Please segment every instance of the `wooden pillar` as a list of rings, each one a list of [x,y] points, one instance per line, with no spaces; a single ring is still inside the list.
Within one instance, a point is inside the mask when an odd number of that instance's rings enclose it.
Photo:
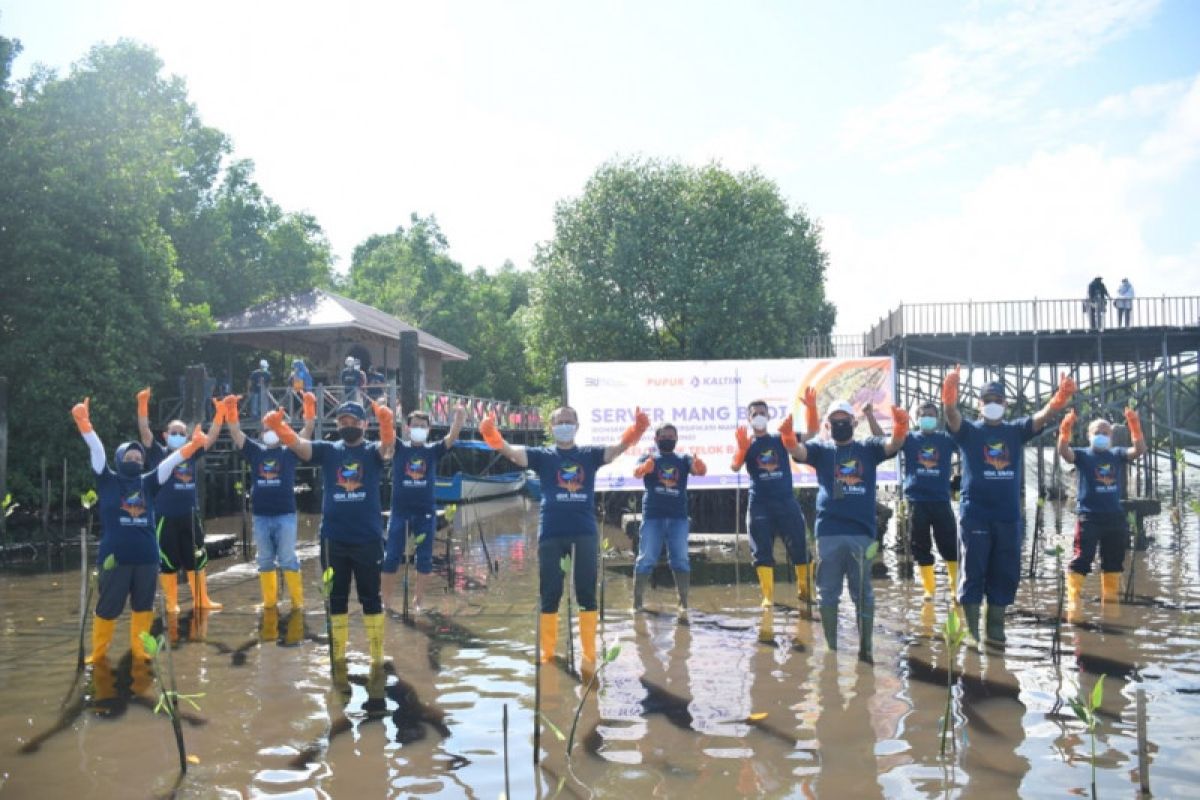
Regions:
[[[0,500],[7,496],[7,450],[8,428],[7,412],[8,394],[8,381],[6,377],[0,376]],[[0,548],[7,545],[7,531],[6,514],[0,509]]]
[[[184,392],[181,408],[181,418],[185,423],[189,438],[196,425],[200,425],[205,421],[206,404],[208,400],[205,394],[205,388],[207,373],[203,364],[189,366],[185,369]],[[196,470],[197,498],[201,519],[204,515],[206,494],[205,487],[204,459],[196,459]]]

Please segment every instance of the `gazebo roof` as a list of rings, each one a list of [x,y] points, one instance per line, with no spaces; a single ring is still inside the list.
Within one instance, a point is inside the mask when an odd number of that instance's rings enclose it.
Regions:
[[[234,343],[265,349],[276,349],[285,341],[291,353],[326,346],[336,341],[371,336],[394,342],[402,331],[417,331],[419,348],[439,354],[446,361],[462,361],[470,358],[466,352],[393,316],[365,304],[322,289],[312,289],[302,293],[262,303],[218,321],[210,336],[221,337]]]

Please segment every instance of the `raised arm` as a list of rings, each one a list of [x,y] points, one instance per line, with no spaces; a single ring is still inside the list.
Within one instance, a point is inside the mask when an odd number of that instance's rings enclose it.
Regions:
[[[1070,374],[1063,372],[1060,377],[1060,381],[1056,392],[1044,407],[1034,415],[1032,421],[1034,434],[1039,433],[1043,430],[1051,415],[1058,413],[1067,406],[1076,390],[1076,385]]]
[[[804,433],[804,439],[810,439],[818,435],[820,428],[820,420],[817,406],[816,391],[814,387],[808,387],[803,390],[801,401],[805,408],[805,417],[806,429]]]
[[[803,444],[799,442],[793,427],[793,418],[791,414],[788,414],[780,425],[779,432],[783,445],[790,455],[798,462],[802,462],[806,461],[807,455],[807,451]]]
[[[215,409],[214,418],[205,437],[206,442],[205,449],[211,449],[219,438],[221,427],[224,422],[225,412],[225,406],[221,403],[214,400],[214,405]]]
[[[72,408],[71,412],[80,433],[89,449],[91,467],[96,474],[101,474],[105,467],[106,459],[102,443],[90,422],[90,398],[86,398],[83,402],[77,404]]]
[[[510,461],[522,468],[528,468],[528,455],[524,446],[512,446],[504,440],[496,425],[494,412],[486,417],[480,424],[480,433],[484,441],[490,448],[499,452]]]
[[[883,445],[886,456],[891,457],[901,450],[910,427],[910,420],[906,410],[893,405],[891,411],[893,422],[893,428],[891,438]],[[877,423],[872,428],[879,427]]]
[[[181,447],[171,452],[157,467],[157,477],[160,484],[165,483],[170,476],[172,471],[177,465],[193,456],[199,449],[207,447],[207,438],[201,427],[197,425],[193,433],[192,439]]]
[[[868,403],[863,406],[864,418],[872,435],[876,437],[884,437],[885,433],[875,417],[874,412],[873,404]]]
[[[1139,416],[1135,410],[1131,408],[1125,408],[1124,415],[1130,432],[1131,438],[1132,446],[1127,453],[1127,459],[1132,461],[1140,457],[1145,453],[1147,448],[1144,439]]]
[[[149,448],[153,443],[153,434],[150,427],[149,420],[149,404],[151,396],[151,389],[147,386],[137,393],[137,425],[139,434],[139,438],[144,448]]]
[[[465,407],[461,402],[455,407],[450,428],[444,440],[444,446],[447,448],[452,448],[458,439],[465,421]]]
[[[223,418],[236,450],[240,451],[244,445],[246,437],[240,428],[240,414],[237,406],[241,396],[230,394],[219,401],[213,400]]]
[[[1070,464],[1075,463],[1075,455],[1073,450],[1070,446],[1074,424],[1077,420],[1077,416],[1074,410],[1071,410],[1063,419],[1060,424],[1057,440],[1057,449],[1058,453],[1063,460]]]
[[[746,455],[751,444],[751,439],[746,427],[739,425],[735,430],[735,437],[737,444],[737,448],[733,459],[731,463],[731,469],[735,472],[739,471],[744,463]]]
[[[316,396],[310,391],[305,391],[303,395],[303,418],[304,422],[300,434],[301,438],[311,441],[315,427],[317,414],[316,401]]]
[[[960,429],[962,422],[962,417],[958,407],[960,375],[960,368],[957,364],[953,370],[949,371],[945,377],[941,389],[941,398],[948,431],[952,434],[956,434]]]
[[[395,419],[394,412],[384,403],[375,401],[371,404],[380,427],[380,455],[384,461],[390,460],[394,454],[396,438]]]
[[[619,456],[630,447],[637,443],[645,432],[650,426],[650,421],[648,415],[641,411],[640,407],[635,407],[634,423],[624,431],[618,443],[605,448],[604,455],[604,463],[609,463]]]
[[[308,462],[312,457],[312,442],[306,438],[302,438],[285,422],[283,411],[278,408],[263,416],[263,425],[276,433],[281,443],[292,451],[302,460]]]
[[[707,474],[707,465],[699,456],[693,455],[691,462],[691,474],[698,476],[703,476]]]

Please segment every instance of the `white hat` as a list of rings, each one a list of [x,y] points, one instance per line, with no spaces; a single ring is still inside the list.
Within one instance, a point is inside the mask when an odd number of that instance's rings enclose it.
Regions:
[[[856,414],[854,407],[848,401],[838,401],[828,407],[825,415],[825,419],[829,419],[834,413],[843,412],[854,418]]]
[[[264,360],[260,360],[260,368],[264,369],[265,370],[269,368],[269,364],[267,360],[263,359]]]
[[[354,358],[351,356],[347,356],[345,360],[346,367],[347,366],[353,366],[354,362]]]

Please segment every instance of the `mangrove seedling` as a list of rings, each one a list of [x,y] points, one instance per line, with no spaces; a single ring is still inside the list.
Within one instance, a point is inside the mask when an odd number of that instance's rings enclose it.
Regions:
[[[167,686],[164,680],[159,658],[160,651],[167,645],[162,637],[153,637],[147,632],[141,632],[140,637],[143,647],[152,660],[155,681],[159,690],[159,699],[153,712],[165,711],[172,725],[179,758],[180,773],[185,774],[187,770],[188,759],[182,733],[182,728],[178,712],[178,700],[182,699],[199,709],[194,700],[204,694],[188,695],[181,695],[174,689]]]
[[[1103,682],[1106,676],[1101,675],[1088,698],[1078,697],[1069,699],[1070,704],[1078,719],[1084,723],[1090,739],[1091,794],[1094,799],[1097,795],[1096,784],[1096,737],[1095,730],[1097,722],[1096,710],[1101,706],[1103,695]]]
[[[941,726],[940,749],[940,755],[944,757],[946,748],[947,737],[949,736],[953,752],[957,753],[952,705],[954,668],[957,654],[965,638],[967,632],[955,609],[951,608],[948,613],[942,628],[942,637],[946,647],[947,659],[947,677],[945,710]]]
[[[1057,544],[1052,548],[1048,548],[1044,551],[1046,555],[1051,555],[1055,557],[1056,590],[1056,612],[1054,616],[1054,631],[1051,643],[1051,661],[1057,663],[1060,657],[1061,631],[1064,612],[1065,588],[1065,575],[1063,567],[1063,560],[1064,550],[1061,544]]]
[[[409,576],[410,564],[415,553],[416,548],[420,546],[427,537],[427,533],[423,533],[416,537],[410,537],[406,536],[406,544],[404,558],[405,562],[405,566],[403,578],[403,617],[407,620],[409,617],[409,601],[410,589]]]
[[[565,592],[567,599],[567,624],[566,628],[568,639],[568,671],[574,673],[573,628],[573,615],[572,586],[567,584],[567,580],[572,574],[572,558],[569,554],[563,556],[560,560],[560,568],[564,577]]]
[[[619,645],[615,645],[604,654],[602,660],[586,685],[582,696],[577,706],[569,733],[567,747],[567,758],[570,759],[578,723],[584,705],[589,694],[596,685],[602,670],[618,657],[621,649]]]

